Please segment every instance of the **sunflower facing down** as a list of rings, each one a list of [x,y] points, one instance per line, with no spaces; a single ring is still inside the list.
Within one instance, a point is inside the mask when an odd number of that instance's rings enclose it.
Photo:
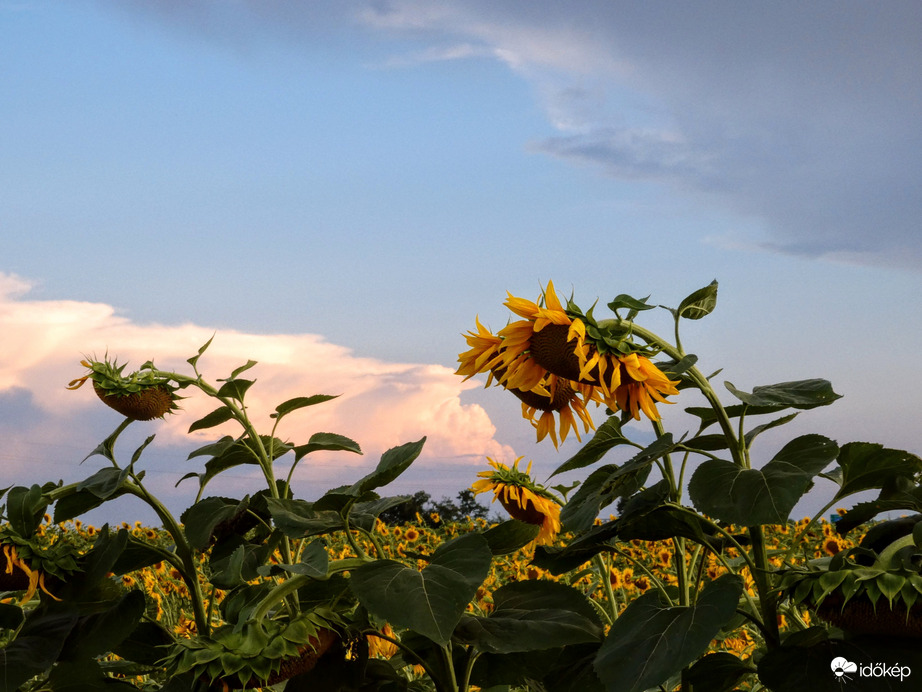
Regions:
[[[490,458],[487,460],[494,470],[477,473],[481,479],[472,484],[472,490],[477,494],[493,490],[493,501],[498,500],[514,519],[535,525],[540,525],[540,529],[536,540],[536,544],[550,544],[560,530],[560,506],[558,500],[548,491],[530,478],[531,461],[524,473],[518,469],[518,463],[524,457],[518,457],[511,468]]]
[[[514,393],[523,403],[523,415],[537,428],[539,441],[549,434],[558,445],[553,413],[558,413],[560,440],[564,440],[571,429],[579,436],[576,418],[581,421],[586,432],[595,427],[586,409],[588,402],[603,403],[613,410],[622,410],[638,421],[642,412],[652,420],[659,420],[656,403],[668,403],[666,396],[678,394],[678,380],[671,380],[644,354],[648,349],[633,344],[623,336],[615,338],[608,327],[598,323],[590,315],[584,315],[571,301],[564,309],[550,281],[539,303],[509,295],[504,305],[523,319],[511,322],[494,335],[477,320],[477,331],[468,332],[465,337],[470,349],[460,355],[457,373],[467,379],[478,373],[488,373],[487,387],[494,381]],[[536,421],[536,415],[539,410],[543,412]]]

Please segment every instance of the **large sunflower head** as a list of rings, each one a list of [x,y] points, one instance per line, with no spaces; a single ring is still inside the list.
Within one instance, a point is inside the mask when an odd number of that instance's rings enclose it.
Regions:
[[[478,473],[480,479],[473,484],[472,489],[476,494],[489,491],[494,493],[493,501],[498,500],[513,518],[528,523],[541,526],[536,540],[537,544],[550,544],[560,530],[560,506],[557,499],[542,486],[534,481],[530,476],[531,462],[524,472],[518,469],[519,456],[511,467],[487,458],[493,470]]]
[[[653,349],[633,344],[623,323],[600,324],[592,316],[592,309],[585,314],[570,299],[564,307],[550,281],[537,302],[509,295],[504,305],[522,319],[513,321],[494,335],[477,320],[477,331],[465,335],[471,350],[459,355],[458,373],[468,378],[479,373],[488,373],[487,387],[494,382],[513,392],[523,403],[523,414],[536,428],[539,441],[549,435],[557,446],[571,430],[579,437],[578,420],[586,432],[594,427],[586,408],[589,402],[602,403],[614,410],[623,410],[639,421],[641,411],[652,420],[659,420],[656,403],[669,403],[665,397],[677,393],[678,380],[670,380],[649,358]]]
[[[90,370],[87,374],[70,382],[67,389],[78,389],[88,380],[92,381],[94,390],[101,401],[126,417],[141,421],[159,418],[178,409],[176,402],[181,398],[175,393],[177,388],[168,378],[157,374],[152,362],[148,361],[139,370],[127,375],[122,374],[126,364],[119,365],[117,360],[110,362],[107,357],[100,361],[89,358],[82,359],[81,364]]]

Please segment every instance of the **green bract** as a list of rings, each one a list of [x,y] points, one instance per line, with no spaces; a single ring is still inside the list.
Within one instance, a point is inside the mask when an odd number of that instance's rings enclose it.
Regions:
[[[316,610],[302,613],[287,621],[266,620],[248,621],[239,626],[225,625],[217,629],[209,636],[199,636],[178,641],[163,662],[171,675],[190,673],[194,679],[225,683],[232,688],[261,686],[267,684],[275,684],[298,673],[307,672],[341,637],[339,631],[345,623],[331,611]]]
[[[825,620],[842,628],[856,633],[893,635],[896,631],[906,636],[922,636],[922,607],[916,607],[922,592],[922,552],[912,533],[892,541],[879,552],[863,546],[841,551],[833,556],[812,561],[780,571],[779,593],[794,603],[810,606]]]

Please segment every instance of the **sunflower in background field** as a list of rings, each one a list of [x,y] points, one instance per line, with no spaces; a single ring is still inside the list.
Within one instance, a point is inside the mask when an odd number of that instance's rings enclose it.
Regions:
[[[481,479],[473,483],[472,490],[477,494],[493,490],[494,496],[493,501],[498,500],[513,518],[527,523],[540,526],[536,542],[540,544],[550,544],[560,530],[560,504],[556,497],[530,477],[531,461],[524,472],[518,470],[519,456],[511,468],[488,457],[488,461],[494,470],[477,473]]]
[[[477,374],[487,373],[487,387],[494,382],[509,390],[522,401],[523,416],[536,428],[539,441],[549,435],[555,444],[566,439],[571,429],[580,440],[578,421],[586,432],[595,427],[587,410],[588,403],[604,404],[613,410],[621,410],[639,421],[641,412],[652,420],[659,420],[656,403],[668,403],[666,396],[678,394],[678,380],[670,380],[649,358],[649,349],[635,344],[623,334],[615,337],[609,325],[600,324],[591,316],[592,310],[585,314],[570,300],[564,308],[550,281],[538,302],[509,295],[504,305],[522,319],[513,321],[494,335],[476,319],[476,330],[464,335],[470,350],[460,354],[457,373],[467,379]],[[630,334],[618,320],[617,331]]]

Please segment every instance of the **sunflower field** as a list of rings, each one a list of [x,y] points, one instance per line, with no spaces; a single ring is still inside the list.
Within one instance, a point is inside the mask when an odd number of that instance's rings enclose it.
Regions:
[[[283,419],[335,398],[321,393],[287,400],[275,407],[269,432],[256,431],[246,405],[252,359],[213,383],[198,370],[210,341],[188,360],[190,373],[162,371],[149,361],[129,374],[117,361],[85,359],[71,390],[90,382],[97,397],[125,418],[90,455],[100,466],[78,483],[47,482],[4,489],[0,534],[0,692],[119,690],[214,692],[228,690],[508,691],[695,692],[904,689],[913,669],[922,676],[922,485],[922,458],[867,441],[839,443],[819,434],[798,434],[761,464],[752,449],[804,411],[834,403],[839,396],[825,379],[784,382],[744,391],[725,381],[728,404],[679,339],[682,323],[710,316],[717,302],[717,282],[695,291],[673,309],[674,333],[668,340],[641,326],[639,318],[656,305],[622,294],[606,305],[614,316],[604,320],[557,295],[551,282],[535,302],[509,295],[505,304],[515,317],[495,334],[478,321],[458,359],[458,374],[512,393],[540,443],[557,446],[571,435],[586,442],[542,483],[533,476],[531,463],[487,459],[470,488],[500,504],[510,519],[442,522],[436,514],[398,525],[381,520],[413,498],[384,492],[421,453],[426,438],[387,449],[370,473],[308,501],[293,496],[291,482],[298,465],[318,450],[361,455],[360,443],[333,432],[316,432],[303,442],[283,437]],[[237,435],[225,434],[188,454],[199,469],[182,477],[199,485],[195,501],[177,517],[144,483],[144,452],[155,437],[126,452],[119,436],[130,425],[154,425],[189,395],[212,399],[215,409],[190,425],[189,432],[232,426]],[[153,510],[161,525],[90,526],[80,517],[113,499],[127,496]],[[255,466],[266,481],[264,487],[240,498],[213,496],[205,491],[215,476],[241,465]],[[796,520],[790,514],[819,477],[832,483],[835,491],[815,516]],[[659,408],[681,402],[684,429],[670,430]],[[580,476],[568,485],[549,483],[563,473]],[[640,442],[630,439],[642,425],[653,431]],[[861,670],[885,671],[866,679]],[[906,515],[882,521],[881,513]]]

